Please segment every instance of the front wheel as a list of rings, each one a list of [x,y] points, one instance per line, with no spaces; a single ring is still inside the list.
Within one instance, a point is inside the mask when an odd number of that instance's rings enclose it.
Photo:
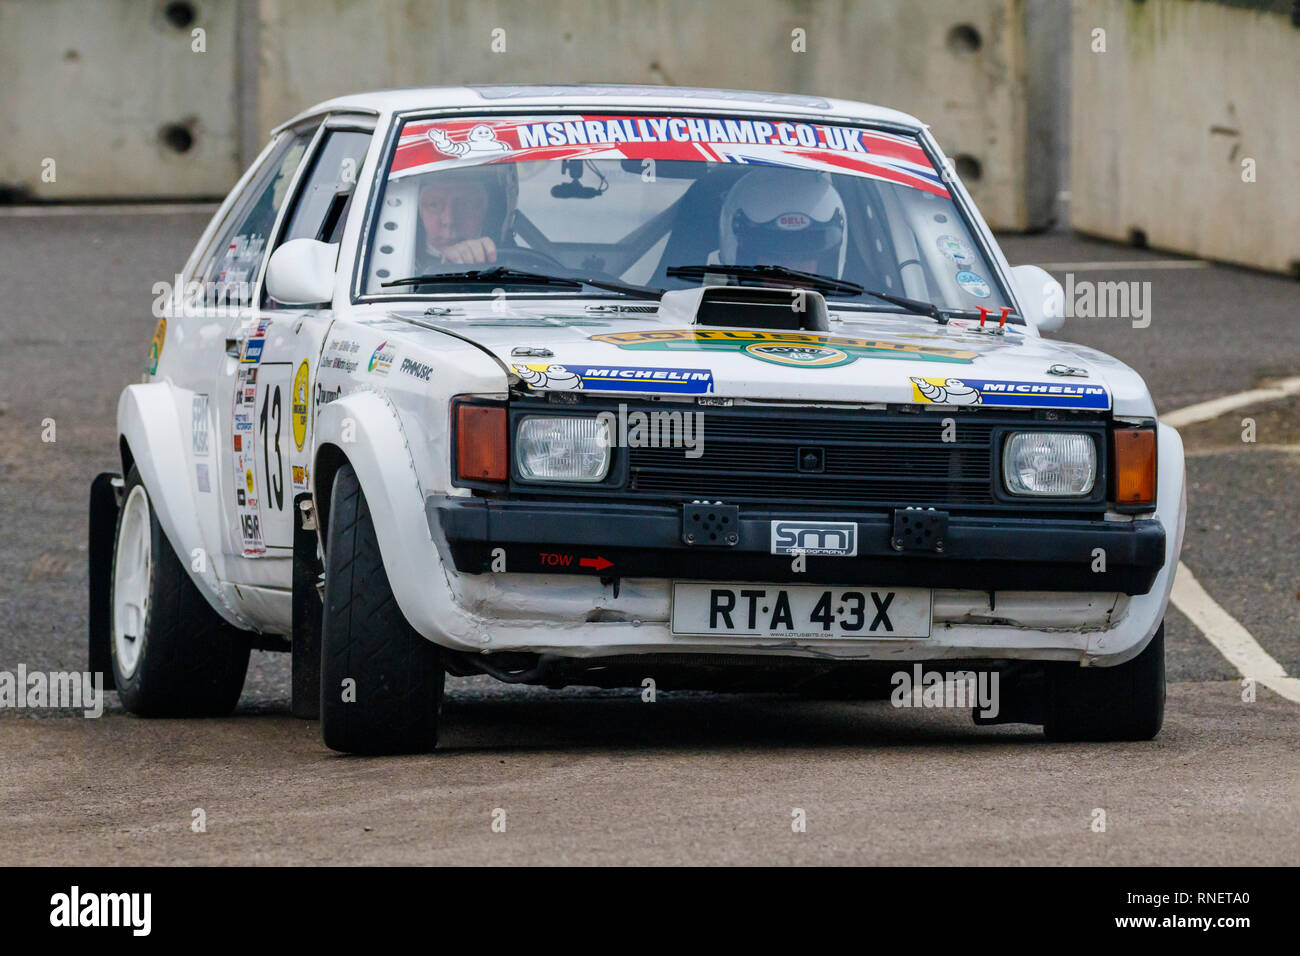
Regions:
[[[440,650],[411,627],[397,605],[385,570],[369,507],[353,468],[345,463],[336,475],[331,494],[326,545],[326,570],[323,614],[320,710],[324,743],[333,750],[361,754],[413,753],[431,751],[436,743],[445,676]]]
[[[143,716],[223,716],[234,708],[242,690],[250,654],[249,634],[227,623],[212,608],[190,578],[156,518],[147,492],[134,465],[124,485],[124,502],[118,516],[113,557],[111,593],[111,662],[120,699],[128,711]]]
[[[1054,665],[1048,669],[1045,733],[1053,741],[1132,741],[1153,739],[1162,728],[1165,698],[1164,626],[1163,622],[1144,650],[1129,662],[1111,667],[1080,667],[1074,664]]]

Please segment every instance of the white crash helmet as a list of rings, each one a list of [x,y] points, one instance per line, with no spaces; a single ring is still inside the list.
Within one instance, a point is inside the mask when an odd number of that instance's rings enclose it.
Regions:
[[[720,220],[720,260],[722,264],[735,265],[769,264],[787,265],[800,260],[815,260],[817,273],[838,278],[842,277],[847,251],[845,206],[827,174],[795,169],[766,168],[747,173],[732,186],[723,204]]]

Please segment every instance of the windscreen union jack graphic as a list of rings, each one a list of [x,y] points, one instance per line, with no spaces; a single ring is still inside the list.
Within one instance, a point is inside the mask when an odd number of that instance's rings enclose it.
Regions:
[[[945,198],[951,197],[940,174],[914,137],[855,127],[806,122],[690,116],[568,115],[521,118],[409,121],[403,128],[389,173],[390,180],[449,166],[553,160],[613,160],[694,161],[779,166],[860,176],[900,184]]]

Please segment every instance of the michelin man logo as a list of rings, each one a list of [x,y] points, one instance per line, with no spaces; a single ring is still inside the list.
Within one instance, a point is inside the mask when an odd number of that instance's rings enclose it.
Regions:
[[[463,157],[475,154],[487,154],[511,151],[510,145],[497,140],[493,129],[484,123],[475,126],[468,132],[466,140],[459,142],[453,142],[445,131],[437,128],[430,129],[427,134],[428,138],[439,151],[448,156]]]
[[[911,381],[917,390],[927,401],[939,404],[966,405],[981,404],[982,400],[979,391],[956,378],[949,378],[939,385],[918,377],[911,377]]]
[[[560,364],[542,365],[528,365],[514,364],[513,367],[522,381],[532,388],[543,388],[557,390],[579,390],[583,388],[582,377]]]

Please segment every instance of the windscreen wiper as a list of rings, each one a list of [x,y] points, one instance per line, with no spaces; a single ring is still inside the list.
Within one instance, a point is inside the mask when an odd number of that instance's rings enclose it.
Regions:
[[[660,299],[666,290],[662,289],[621,282],[615,280],[584,276],[571,276],[566,278],[599,289],[623,294],[631,297],[655,300]]]
[[[382,288],[400,285],[441,284],[506,284],[543,286],[579,289],[584,285],[633,297],[658,300],[665,290],[593,277],[581,276],[561,276],[524,271],[502,266],[492,268],[435,273],[392,280],[381,283]]]
[[[857,283],[775,265],[733,265],[707,264],[670,267],[666,272],[667,276],[688,279],[701,279],[708,273],[732,276],[741,281],[767,281],[774,280],[799,282],[816,291],[835,296],[870,296],[900,307],[912,313],[931,317],[941,324],[947,324],[948,316],[936,304],[868,289]]]
[[[419,275],[381,282],[381,288],[404,285],[442,284],[501,284],[547,286],[558,286],[577,289],[584,284],[578,280],[498,266],[493,268],[465,270]]]

